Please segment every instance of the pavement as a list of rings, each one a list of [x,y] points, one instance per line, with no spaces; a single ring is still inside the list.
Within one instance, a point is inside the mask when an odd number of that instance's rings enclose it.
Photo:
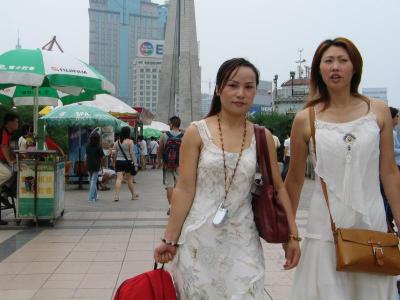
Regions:
[[[118,203],[113,201],[113,191],[100,191],[98,201],[92,206],[87,205],[88,186],[84,184],[84,190],[78,190],[76,185],[67,185],[65,194],[66,202],[65,214],[52,226],[43,223],[38,227],[27,224],[16,226],[12,221],[13,216],[10,211],[3,212],[3,217],[11,221],[9,226],[2,227],[0,231],[0,300],[51,299],[111,299],[117,287],[126,279],[149,270],[153,268],[153,249],[159,242],[167,222],[166,211],[168,207],[162,182],[162,171],[149,169],[136,175],[136,187],[140,196],[139,200],[130,200],[130,194],[125,183],[122,187]],[[265,289],[270,299],[279,300],[287,299],[293,276],[293,271],[284,271],[282,266],[284,262],[284,254],[281,246],[262,242],[266,266]],[[304,233],[308,215],[307,210],[313,186],[313,180],[306,180],[303,190],[297,218],[300,234]]]

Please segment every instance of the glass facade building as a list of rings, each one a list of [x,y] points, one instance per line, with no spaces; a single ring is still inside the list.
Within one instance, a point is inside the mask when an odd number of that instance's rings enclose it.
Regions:
[[[134,94],[134,78],[136,74],[135,70],[139,39],[164,40],[167,16],[168,12],[168,6],[153,3],[149,0],[89,0],[89,15],[90,28],[89,49],[89,63],[102,73],[107,79],[114,83],[116,90],[116,96],[128,104],[133,105],[136,101]]]

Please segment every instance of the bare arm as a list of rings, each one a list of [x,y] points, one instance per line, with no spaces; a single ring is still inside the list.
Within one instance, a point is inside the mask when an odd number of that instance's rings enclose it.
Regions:
[[[195,125],[191,125],[187,130],[184,135],[180,149],[179,174],[179,178],[176,186],[174,189],[171,204],[171,212],[164,236],[166,240],[176,242],[179,238],[182,226],[192,205],[196,189],[197,167],[202,142],[197,129]]]
[[[159,143],[159,147],[157,153],[157,162],[159,167],[161,167],[162,159],[162,153],[164,144],[163,140],[163,136],[161,136]]]
[[[134,145],[132,141],[130,141],[129,150],[130,155],[132,162],[132,163],[136,165],[136,161],[135,156],[133,149]]]
[[[300,198],[301,191],[304,183],[307,155],[308,157],[308,142],[311,136],[311,132],[309,123],[308,110],[304,110],[297,113],[292,126],[290,145],[291,155],[288,174],[285,180],[285,186],[289,195],[295,215],[297,210]]]
[[[373,110],[377,116],[379,125],[381,130],[380,133],[380,177],[396,223],[397,227],[400,228],[400,174],[394,158],[393,135],[393,130],[391,116],[389,110],[386,105],[382,102],[372,100],[371,102]]]

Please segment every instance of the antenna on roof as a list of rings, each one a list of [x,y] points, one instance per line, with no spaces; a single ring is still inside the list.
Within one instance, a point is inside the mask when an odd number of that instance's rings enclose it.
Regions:
[[[302,67],[302,63],[304,63],[307,61],[304,59],[302,59],[302,56],[303,48],[298,50],[299,54],[299,60],[296,61],[296,62],[298,65],[298,74],[300,79],[304,78],[303,77],[303,75],[304,71]]]
[[[18,31],[18,35],[16,49],[20,49],[21,47],[19,35],[19,29]]]

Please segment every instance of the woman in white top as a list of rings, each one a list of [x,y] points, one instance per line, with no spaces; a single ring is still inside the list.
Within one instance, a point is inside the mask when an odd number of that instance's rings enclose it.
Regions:
[[[227,60],[220,68],[217,75],[216,86],[210,112],[206,118],[191,125],[186,131],[180,148],[179,179],[172,196],[171,212],[162,242],[155,250],[155,258],[157,262],[165,263],[174,259],[171,268],[180,299],[264,299],[264,261],[263,252],[253,216],[250,190],[253,183],[256,169],[256,149],[253,124],[246,120],[246,114],[252,105],[259,80],[259,74],[254,65],[242,58]],[[274,143],[271,133],[266,129],[265,134],[267,139],[274,184],[285,207],[290,227],[291,239],[285,246],[286,256],[285,270],[296,267],[300,254],[297,229],[286,190],[279,174]],[[223,202],[223,209],[219,210],[223,215],[222,222],[213,217]]]
[[[327,206],[318,177],[323,178],[327,185],[329,202],[334,222],[339,227],[368,229],[380,231],[387,231],[385,212],[379,186],[379,176],[389,199],[398,228],[400,223],[400,175],[394,160],[392,128],[390,113],[384,102],[371,100],[357,93],[362,73],[362,59],[358,50],[352,42],[344,38],[323,41],[317,49],[312,62],[310,85],[310,99],[306,109],[297,113],[292,127],[291,138],[291,159],[288,173],[285,182],[293,207],[297,209],[304,178],[307,156],[310,154],[314,163],[316,176],[314,192],[310,204],[306,238],[302,245],[302,256],[294,278],[290,299],[295,300],[397,300],[395,277],[375,274],[343,272],[336,271],[336,260],[335,249]],[[315,120],[316,160],[311,136],[310,113],[315,115]]]

